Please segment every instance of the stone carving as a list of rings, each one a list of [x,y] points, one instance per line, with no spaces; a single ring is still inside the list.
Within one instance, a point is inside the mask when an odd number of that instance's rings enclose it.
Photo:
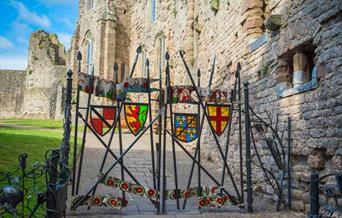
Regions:
[[[298,87],[307,82],[307,79],[306,79],[308,72],[308,61],[306,55],[302,53],[298,52],[293,56],[293,67],[294,71],[293,76],[293,83],[294,87]]]
[[[283,92],[283,91],[292,87],[290,73],[290,67],[288,63],[285,59],[279,59],[277,65],[276,74],[277,72],[277,79],[276,92]]]
[[[101,18],[99,19],[106,20],[110,20],[115,21],[116,19],[115,7],[114,2],[113,0],[106,0],[105,6],[103,10],[102,9]]]

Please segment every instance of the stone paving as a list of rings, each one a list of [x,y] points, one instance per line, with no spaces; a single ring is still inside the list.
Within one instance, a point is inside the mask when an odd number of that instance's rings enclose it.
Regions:
[[[252,215],[246,213],[236,206],[229,206],[219,209],[198,209],[194,198],[187,201],[187,206],[185,210],[177,210],[175,200],[171,200],[167,201],[167,214],[161,217],[204,217],[202,218],[220,217],[304,217],[303,214],[285,213],[287,212],[274,213],[275,206],[268,203],[263,204],[255,200],[259,208],[255,208],[256,213]],[[70,211],[69,201],[67,212],[67,217],[153,217],[157,215],[156,210],[149,200],[145,198],[126,194],[126,197],[129,201],[129,206],[121,210],[103,207],[92,207],[88,211],[86,206],[78,207],[76,211]],[[151,170],[150,135],[146,134],[138,142],[127,154],[124,159],[124,164],[138,180],[144,186],[153,187]],[[88,134],[84,158],[80,188],[79,194],[82,195],[94,184],[102,159],[105,149],[90,132]],[[188,182],[192,161],[176,144],[179,189],[184,189]],[[166,168],[167,182],[167,189],[174,189],[172,153],[172,144],[168,140],[167,147],[167,164]],[[221,173],[216,164],[208,161],[202,161],[203,165],[220,181],[221,177]],[[99,184],[96,194],[105,195],[109,193],[120,196],[122,191],[114,190]],[[123,134],[124,151],[128,147],[130,143],[135,137],[127,132]],[[116,155],[119,155],[118,136],[115,134],[112,145],[112,149]],[[214,185],[211,179],[202,172],[202,185],[209,186]],[[120,177],[120,168],[118,164],[109,175]],[[230,180],[226,176],[226,187],[229,192],[234,195],[234,191],[232,190]],[[195,169],[191,186],[197,187],[197,168]],[[115,160],[109,154],[105,167],[106,170]],[[108,135],[103,138],[106,143],[109,139]],[[126,173],[125,177],[127,180],[132,181]],[[194,150],[188,149],[193,154]],[[181,206],[184,201],[180,201]],[[73,199],[70,195],[69,200]],[[157,139],[155,135],[155,143]]]

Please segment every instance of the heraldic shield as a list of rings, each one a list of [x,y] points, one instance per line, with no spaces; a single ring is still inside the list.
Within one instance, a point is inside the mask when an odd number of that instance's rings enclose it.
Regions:
[[[175,137],[179,140],[187,143],[197,139],[198,135],[198,126],[199,122],[198,118],[198,114],[190,114],[178,113],[174,113],[174,125]]]
[[[125,116],[126,122],[130,130],[135,136],[139,134],[142,129],[143,129],[147,118],[148,110],[148,104],[138,103],[125,103],[124,112],[125,110]]]
[[[110,131],[113,126],[115,120],[116,112],[116,108],[112,106],[97,106],[91,105],[90,122],[95,131],[101,136],[105,135]]]
[[[208,104],[208,106],[207,106],[210,124],[214,130],[217,135],[220,136],[222,135],[226,128],[228,123],[230,113],[230,109],[228,105],[217,105],[211,104],[213,105]]]

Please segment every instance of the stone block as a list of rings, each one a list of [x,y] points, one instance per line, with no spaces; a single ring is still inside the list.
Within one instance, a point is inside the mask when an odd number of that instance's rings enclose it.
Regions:
[[[325,167],[325,160],[323,154],[323,153],[324,152],[320,151],[316,154],[311,154],[309,155],[307,163],[309,167],[313,168],[314,169],[323,170]]]
[[[282,24],[281,15],[272,15],[266,19],[265,22],[265,27],[270,30],[273,31],[274,31],[278,30],[281,26]]]
[[[244,5],[242,7],[242,13],[243,13],[251,9],[256,8],[263,8],[264,4],[264,1],[262,0],[245,0],[244,3]]]
[[[244,29],[247,30],[257,28],[261,28],[263,25],[263,20],[262,18],[257,16],[252,16],[254,17],[249,17],[247,18],[245,23],[244,24]]]
[[[303,201],[299,200],[296,200],[292,202],[292,208],[297,211],[302,211],[302,213],[305,209],[305,205]]]

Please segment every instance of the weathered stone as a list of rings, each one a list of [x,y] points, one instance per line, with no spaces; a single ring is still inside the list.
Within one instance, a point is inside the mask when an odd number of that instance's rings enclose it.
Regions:
[[[39,30],[31,34],[29,49],[29,56],[26,80],[26,90],[24,98],[23,112],[23,117],[27,118],[44,119],[53,119],[62,117],[63,94],[62,90],[66,69],[65,65],[66,61],[66,55],[64,46],[59,42],[56,34],[50,34],[41,30]]]
[[[294,210],[301,211],[305,211],[305,205],[303,201],[299,200],[296,200],[292,202],[292,207]]]
[[[309,155],[307,163],[309,167],[316,169],[317,169],[321,170],[325,168],[325,162],[323,154],[324,153],[320,151],[316,154],[313,154]]]
[[[281,20],[281,15],[272,15],[266,19],[265,23],[265,27],[270,30],[273,31],[274,31],[278,30],[281,26],[282,25]]]
[[[310,175],[310,170],[308,166],[301,165],[297,165],[293,167],[293,174],[296,179],[296,180],[305,182],[309,182],[310,181],[311,173]]]
[[[339,148],[336,152],[335,156],[332,159],[332,163],[334,168],[337,170],[341,171],[342,169],[342,148]]]

